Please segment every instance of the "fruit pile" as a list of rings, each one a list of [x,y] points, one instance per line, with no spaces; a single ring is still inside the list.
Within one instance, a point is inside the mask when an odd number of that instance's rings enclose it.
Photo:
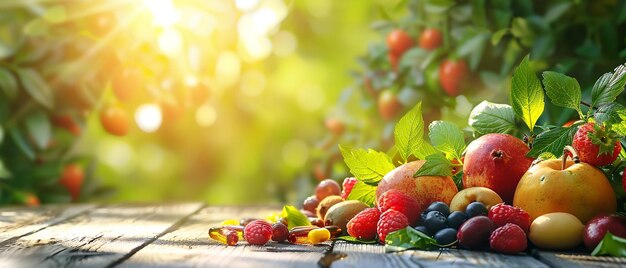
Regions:
[[[468,138],[460,128],[450,122],[436,121],[428,126],[430,143],[423,139],[423,122],[420,103],[400,119],[393,132],[396,141],[394,158],[382,152],[339,146],[345,162],[354,177],[345,178],[341,187],[335,180],[325,179],[318,184],[313,195],[304,200],[301,211],[286,205],[277,224],[286,234],[285,222],[290,230],[286,238],[293,243],[319,243],[332,238],[361,243],[382,243],[388,251],[456,247],[475,250],[487,249],[506,254],[517,254],[526,250],[531,242],[535,247],[552,250],[569,250],[584,245],[595,255],[625,256],[626,243],[626,217],[614,213],[625,210],[623,199],[626,162],[621,140],[626,134],[626,107],[612,101],[624,90],[626,82],[626,65],[619,66],[614,72],[603,75],[597,82],[589,103],[583,101],[575,79],[553,72],[543,72],[546,94],[553,104],[576,110],[581,119],[568,126],[543,126],[541,132],[534,126],[543,111],[544,89],[531,68],[527,57],[521,63],[512,76],[512,106],[484,102],[475,107],[468,122],[474,130],[475,139],[466,145]],[[261,226],[243,230],[243,235],[250,244],[264,244],[273,236],[271,223],[261,221]],[[525,122],[527,133],[523,139],[507,134],[516,125],[516,119]],[[236,235],[225,232],[223,241],[228,242],[228,234],[234,239]],[[398,158],[400,166],[393,165]]]

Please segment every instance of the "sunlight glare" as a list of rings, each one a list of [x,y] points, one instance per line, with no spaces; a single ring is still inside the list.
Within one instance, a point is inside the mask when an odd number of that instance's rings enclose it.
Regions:
[[[240,74],[241,64],[240,60],[237,54],[233,52],[229,51],[224,51],[219,54],[216,65],[216,69],[215,78],[218,85],[224,88],[232,87],[238,82]]]
[[[179,32],[175,29],[171,28],[167,28],[159,35],[158,42],[159,47],[163,52],[169,56],[177,56],[182,49],[182,38]]]
[[[246,96],[253,97],[259,96],[263,91],[265,87],[266,83],[266,79],[263,73],[256,70],[247,70],[242,76],[240,84],[241,90]]]
[[[173,4],[171,0],[144,0],[144,5],[148,7],[152,15],[154,20],[154,24],[158,26],[166,27],[170,26],[179,21],[180,17],[177,10]]]
[[[159,105],[153,104],[143,104],[136,109],[135,116],[135,120],[139,128],[143,131],[147,133],[155,132],[161,126],[162,120],[162,115],[161,110]]]
[[[199,126],[204,127],[209,127],[215,123],[217,119],[217,113],[215,109],[211,106],[207,104],[205,104],[198,108],[196,112],[196,121]]]

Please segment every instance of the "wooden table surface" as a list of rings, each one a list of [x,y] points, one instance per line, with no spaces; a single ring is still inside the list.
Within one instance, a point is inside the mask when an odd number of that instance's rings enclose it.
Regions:
[[[272,243],[262,247],[243,244],[233,247],[227,247],[209,239],[207,232],[210,227],[219,225],[222,220],[246,217],[263,217],[280,209],[275,207],[216,207],[198,203],[179,204],[71,205],[44,206],[37,208],[0,208],[0,267],[187,267],[191,266],[210,267],[437,267],[626,267],[626,258],[592,257],[587,256],[534,251],[515,256],[484,252],[460,250],[428,251],[407,251],[385,255],[383,246],[354,244],[341,241],[331,242],[313,246]]]

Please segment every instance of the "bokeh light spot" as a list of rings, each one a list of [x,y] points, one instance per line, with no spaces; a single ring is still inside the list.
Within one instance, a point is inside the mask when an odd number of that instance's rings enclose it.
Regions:
[[[160,170],[163,166],[165,157],[163,149],[159,145],[150,143],[144,145],[139,148],[138,153],[139,157],[138,158],[140,167],[144,170],[150,172],[156,172]]]
[[[283,161],[289,165],[297,168],[303,166],[308,158],[308,148],[306,143],[301,140],[295,139],[288,142],[283,146],[282,151],[282,155]]]
[[[148,7],[153,17],[155,25],[167,27],[179,21],[180,17],[174,5],[171,0],[144,0],[144,5]]]
[[[258,6],[259,2],[259,0],[236,0],[235,2],[236,8],[243,12],[248,12],[253,10]]]
[[[234,53],[230,51],[224,51],[219,54],[216,65],[216,71],[215,78],[218,85],[225,88],[230,87],[234,85],[238,82],[240,74],[241,64],[239,57]]]
[[[260,95],[264,89],[266,84],[266,80],[264,74],[256,70],[247,70],[242,76],[240,85],[242,93],[250,97],[254,97]]]
[[[159,36],[158,41],[158,45],[162,52],[169,56],[175,56],[179,54],[182,50],[183,42],[180,34],[177,29],[171,28],[165,28]]]
[[[138,127],[143,131],[149,133],[153,132],[159,129],[161,125],[162,121],[162,114],[161,110],[159,106],[155,104],[143,104],[136,109],[135,116],[135,120]]]
[[[203,105],[198,108],[195,115],[196,121],[199,126],[205,127],[209,127],[213,125],[216,121],[217,119],[217,112],[213,106],[207,104]]]
[[[285,31],[280,31],[275,35],[273,39],[274,43],[274,53],[278,56],[287,56],[291,54],[296,50],[297,46],[297,40],[295,36],[291,32]]]
[[[116,140],[105,140],[100,142],[98,146],[98,158],[102,160],[106,165],[110,166],[118,171],[122,173],[128,172],[133,165],[132,161],[134,160],[134,152],[132,148],[126,143],[122,141]]]

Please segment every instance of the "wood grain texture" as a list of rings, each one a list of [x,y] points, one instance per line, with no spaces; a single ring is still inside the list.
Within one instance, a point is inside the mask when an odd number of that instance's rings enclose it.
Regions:
[[[193,213],[202,207],[202,204],[195,204],[151,205],[126,205],[95,208],[86,213],[43,229],[15,240],[8,244],[0,245],[0,267],[94,267],[105,267],[123,258],[133,251],[152,241],[181,219]]]
[[[560,253],[541,251],[534,251],[533,255],[543,262],[553,267],[562,268],[573,268],[596,267],[626,267],[626,258],[612,257],[595,257],[587,255],[564,253]]]
[[[384,247],[380,245],[369,245],[353,244],[342,241],[336,241],[333,248],[333,253],[344,253],[348,256],[333,263],[332,267],[356,267],[373,265],[371,267],[549,267],[530,256],[524,255],[516,255],[516,256],[485,252],[461,250],[454,249],[439,251],[429,251],[413,250],[396,253],[384,254]]]
[[[227,207],[208,207],[193,216],[179,228],[163,236],[139,251],[122,263],[119,267],[268,267],[296,267],[300,268],[313,267],[318,267],[317,262],[324,256],[324,252],[330,248],[330,242],[323,245],[313,246],[302,246],[271,242],[264,246],[250,246],[241,240],[237,246],[226,246],[211,240],[208,235],[208,229],[213,226],[218,226],[224,219],[239,219],[245,217],[253,217],[262,218],[272,212],[278,212],[281,208],[271,207],[255,207],[249,208]]]
[[[96,207],[95,205],[47,205],[33,208],[23,207],[9,207],[0,209],[0,243],[4,243],[8,240],[38,231],[51,225],[58,223],[85,212]]]

